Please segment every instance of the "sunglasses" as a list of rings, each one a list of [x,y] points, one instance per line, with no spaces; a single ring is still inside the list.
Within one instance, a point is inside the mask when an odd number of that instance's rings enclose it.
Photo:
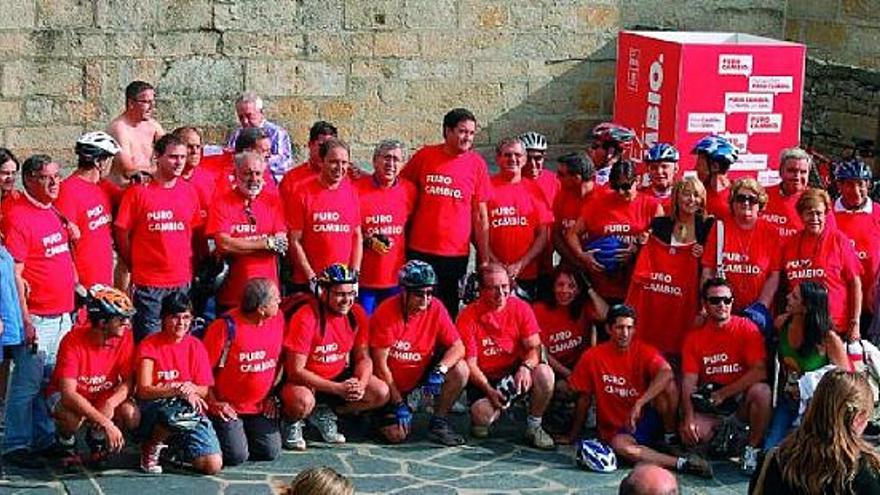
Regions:
[[[721,305],[719,304],[731,305],[733,301],[733,296],[710,296],[706,298],[708,303],[712,305]]]
[[[744,194],[737,194],[734,197],[734,201],[737,203],[742,204],[759,205],[758,197],[754,195]]]
[[[431,288],[427,288],[423,289],[414,289],[406,291],[411,295],[415,297],[421,297],[425,298],[432,297],[435,291]]]

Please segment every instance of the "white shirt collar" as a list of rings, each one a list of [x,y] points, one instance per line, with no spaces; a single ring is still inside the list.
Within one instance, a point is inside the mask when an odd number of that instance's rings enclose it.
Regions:
[[[844,206],[842,202],[842,198],[838,198],[834,204],[834,212],[864,213],[871,214],[873,210],[873,201],[869,198],[865,202],[860,208],[853,210],[848,209]]]

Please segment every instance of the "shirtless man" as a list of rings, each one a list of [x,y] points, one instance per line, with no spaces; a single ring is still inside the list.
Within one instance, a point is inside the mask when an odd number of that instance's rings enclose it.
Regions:
[[[166,133],[159,123],[152,117],[155,106],[155,92],[153,86],[143,81],[133,81],[125,89],[126,103],[124,112],[116,118],[109,124],[107,132],[115,138],[120,145],[121,151],[116,155],[110,177],[113,182],[122,187],[126,186],[133,175],[140,172],[155,173],[155,166],[151,161],[153,150],[153,143]]]

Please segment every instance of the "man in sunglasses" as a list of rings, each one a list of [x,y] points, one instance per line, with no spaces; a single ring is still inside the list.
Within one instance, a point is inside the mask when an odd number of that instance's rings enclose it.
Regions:
[[[263,277],[278,285],[278,255],[286,254],[288,244],[281,204],[278,196],[267,194],[264,190],[267,162],[253,150],[235,154],[235,188],[215,198],[210,207],[205,232],[207,236],[215,241],[218,255],[227,256],[230,264],[230,273],[218,295],[218,310],[230,308],[238,304],[241,299],[245,285],[252,278]]]
[[[458,446],[465,442],[464,438],[453,430],[445,417],[467,383],[469,372],[464,358],[465,347],[443,304],[433,296],[437,278],[432,266],[419,260],[410,260],[401,268],[398,278],[403,291],[380,304],[370,321],[370,346],[375,375],[389,386],[390,401],[379,413],[378,421],[381,433],[390,444],[404,442],[410,432],[412,410],[407,400],[407,395],[421,387],[425,393],[436,397],[429,425],[429,439],[446,446]]]
[[[710,278],[704,282],[701,293],[707,318],[703,325],[691,331],[685,341],[682,352],[682,407],[684,416],[680,429],[681,441],[690,446],[711,442],[715,436],[726,435],[724,426],[749,427],[748,440],[741,458],[741,466],[744,471],[753,471],[756,467],[758,453],[771,416],[771,391],[767,383],[766,356],[763,339],[756,326],[746,318],[732,315],[733,296],[729,283],[723,278]],[[726,419],[721,411],[735,411]],[[694,401],[707,394],[708,400]]]

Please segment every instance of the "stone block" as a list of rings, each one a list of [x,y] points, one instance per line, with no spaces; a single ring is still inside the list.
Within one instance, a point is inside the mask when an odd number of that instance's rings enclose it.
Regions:
[[[35,50],[35,44],[32,36],[28,32],[10,31],[0,31],[0,59],[14,59],[31,55]]]
[[[58,125],[47,126],[32,127],[20,126],[7,128],[5,134],[6,137],[4,145],[12,149],[18,150],[20,148],[45,149],[49,148],[64,149],[70,149],[72,144],[82,133],[82,126]]]
[[[428,79],[445,79],[453,81],[460,81],[464,79],[468,79],[470,74],[470,63],[466,61],[457,61],[453,60],[445,61],[425,61],[416,59],[414,60],[401,60],[399,76],[403,80]]]
[[[472,60],[495,59],[502,59],[510,56],[513,50],[516,34],[508,31],[462,31],[451,35],[447,32],[435,31],[429,31],[421,34],[421,54],[423,59],[468,59]]]
[[[313,31],[305,34],[305,47],[303,51],[308,58],[326,61],[348,60],[352,57],[371,57],[373,53],[373,33],[365,31],[361,32],[339,31]]]
[[[95,2],[91,0],[36,0],[37,24],[37,28],[79,28],[90,27],[94,25],[95,15]]]
[[[19,30],[28,29],[34,27],[36,22],[36,6],[34,0],[0,0],[0,12],[4,13],[0,18],[0,29],[8,29]]]
[[[274,61],[248,60],[245,79],[247,87],[266,96],[304,95],[315,96],[340,96],[345,93],[346,85],[346,70],[341,66],[322,62],[300,61]]]
[[[298,23],[300,27],[310,30],[335,30],[343,28],[344,22],[343,14],[345,5],[343,0],[296,0]]]
[[[334,99],[324,100],[317,102],[316,106],[317,118],[331,122],[340,122],[351,121],[356,113],[356,104],[346,98],[332,98]]]
[[[452,30],[458,28],[456,9],[457,0],[407,0],[403,8],[404,20],[406,28],[425,29],[440,29],[445,30],[447,35]]]
[[[252,58],[281,57],[295,57],[303,54],[305,45],[302,34],[270,34],[255,32],[233,31],[222,32],[222,53],[228,56]]]
[[[802,30],[803,22],[798,19],[787,18],[785,23],[784,32],[784,39],[790,41],[800,42],[803,38]]]
[[[308,131],[312,123],[318,119],[315,104],[310,98],[300,97],[283,97],[274,99],[269,101],[266,113],[270,120],[284,123],[293,141],[304,145],[308,140]]]
[[[371,58],[358,58],[351,61],[351,76],[362,78],[378,78],[389,79],[398,77],[401,64],[408,61],[386,58],[381,59]]]
[[[490,82],[501,82],[519,80],[525,79],[529,73],[527,60],[522,59],[513,58],[505,60],[481,60],[472,62],[472,76],[474,80]]]
[[[807,18],[820,20],[829,19],[836,19],[840,12],[841,8],[841,0],[797,0],[787,2],[787,10],[786,17],[789,19],[800,19]]]
[[[589,4],[578,6],[576,13],[576,17],[585,30],[590,31],[616,29],[620,24],[620,13],[618,5]]]
[[[353,30],[371,29],[378,30],[401,28],[403,24],[402,9],[402,0],[377,0],[366,2],[359,0],[345,0],[345,28]]]
[[[299,22],[297,16],[297,2],[290,2],[286,1],[272,2],[261,0],[241,0],[227,3],[215,2],[213,6],[213,18],[214,28],[223,31],[233,30],[267,32],[283,32],[299,28]]]
[[[158,2],[152,1],[104,0],[96,2],[96,26],[101,29],[105,29],[125,31],[139,31],[152,29],[158,26],[160,17],[165,13],[160,11]]]
[[[374,45],[373,52],[376,57],[412,57],[418,55],[419,51],[419,39],[417,34],[401,32],[377,32],[374,36]]]
[[[825,21],[804,21],[804,41],[810,49],[816,49],[825,52],[832,52],[843,47],[847,44],[848,36],[848,29],[846,25],[841,23]]]
[[[187,30],[210,29],[212,26],[213,12],[212,0],[162,0],[158,2],[159,4],[159,11],[158,26],[159,30]]]
[[[220,34],[212,31],[197,31],[193,32],[154,32],[150,35],[145,37],[144,51],[143,55],[149,56],[172,57],[181,57],[217,54]]]
[[[0,88],[4,97],[15,96],[24,96],[32,94],[38,94],[50,96],[78,96],[82,94],[82,68],[72,63],[57,61],[44,61],[36,62],[19,60],[14,62],[3,64],[2,84]]]
[[[191,58],[171,61],[167,70],[157,85],[158,91],[163,97],[190,98],[214,98],[233,97],[241,91],[241,83],[243,79],[243,70],[241,65],[238,61],[222,58],[193,57]]]
[[[848,20],[857,20],[861,22],[875,22],[880,21],[880,8],[876,0],[840,0],[841,4],[840,11],[844,18]]]
[[[510,11],[507,2],[499,1],[469,0],[463,0],[459,2],[459,27],[463,29],[497,29],[506,26],[511,27]]]
[[[15,100],[11,101],[0,101],[0,126],[4,126],[13,125],[21,122],[23,114],[20,101]]]

